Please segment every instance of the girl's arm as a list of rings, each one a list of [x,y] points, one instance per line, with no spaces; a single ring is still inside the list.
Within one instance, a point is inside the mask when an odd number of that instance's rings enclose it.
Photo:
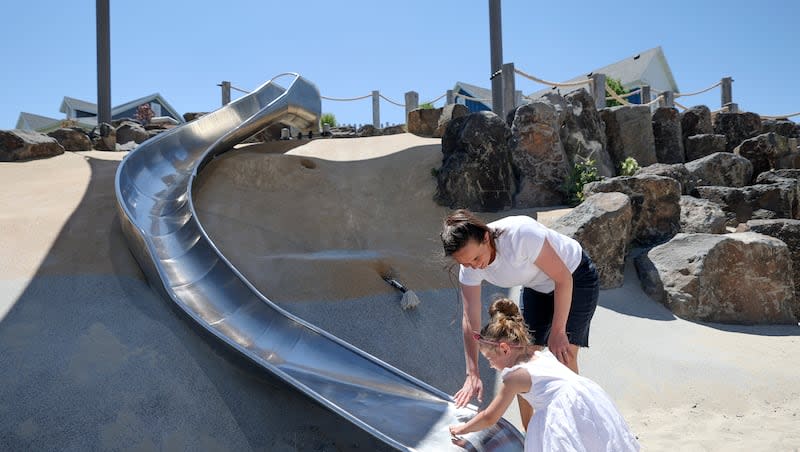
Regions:
[[[486,409],[480,412],[466,423],[455,425],[449,427],[451,435],[459,435],[484,429],[494,425],[501,417],[505,412],[517,394],[529,392],[531,385],[531,378],[526,369],[518,369],[506,375],[499,392]]]
[[[482,402],[483,389],[478,366],[478,344],[473,338],[473,331],[479,331],[481,320],[481,286],[468,286],[460,284],[463,303],[462,328],[466,367],[466,377],[463,387],[454,395],[455,403],[458,408],[465,406],[475,396],[479,402]]]

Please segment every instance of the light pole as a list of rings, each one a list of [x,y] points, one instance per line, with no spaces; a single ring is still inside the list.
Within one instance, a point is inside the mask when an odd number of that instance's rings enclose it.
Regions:
[[[502,44],[501,5],[500,0],[489,0],[490,43],[491,65],[490,71],[491,76],[492,104],[492,111],[501,116],[503,115],[503,107],[502,78],[501,73],[503,57],[502,52]]]
[[[97,101],[98,123],[111,123],[110,75],[110,39],[109,0],[96,0],[96,34],[97,62]]]

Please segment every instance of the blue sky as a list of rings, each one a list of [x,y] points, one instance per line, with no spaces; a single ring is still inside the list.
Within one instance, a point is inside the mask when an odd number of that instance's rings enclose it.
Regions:
[[[301,2],[238,1],[135,1],[111,3],[111,93],[114,106],[158,91],[180,112],[212,111],[220,106],[220,81],[229,80],[235,87],[250,90],[282,72],[298,72],[316,84],[323,96],[338,98],[360,97],[374,90],[402,105],[405,91],[416,90],[422,102],[437,98],[458,81],[490,87],[488,0],[469,0],[302,2],[302,7],[286,7]],[[741,109],[767,115],[785,115],[800,111],[797,81],[800,77],[800,2],[789,0],[746,2],[726,0],[600,2],[508,0],[502,1],[503,60],[532,75],[551,81],[565,80],[656,46],[661,45],[681,91],[694,92],[712,85],[725,76],[733,76],[733,97]],[[64,95],[96,102],[95,1],[70,2],[43,0],[4,3],[0,36],[4,81],[0,86],[0,129],[13,129],[20,111],[61,118],[58,108]],[[372,123],[371,99],[349,102],[323,101],[323,112],[334,113],[340,123]],[[713,110],[719,108],[719,88],[703,95],[678,99],[685,105],[706,104]],[[381,122],[403,123],[404,108],[381,101]],[[517,87],[527,94],[545,87],[518,76]]]

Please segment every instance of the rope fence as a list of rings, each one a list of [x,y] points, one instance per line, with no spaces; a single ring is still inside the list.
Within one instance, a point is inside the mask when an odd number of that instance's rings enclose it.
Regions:
[[[423,103],[423,105],[432,105],[446,97],[445,105],[457,103],[459,99],[479,103],[504,116],[512,109],[517,107],[520,100],[535,101],[534,93],[526,96],[515,89],[515,79],[517,75],[534,82],[554,88],[574,88],[588,85],[589,91],[595,98],[597,108],[603,108],[612,100],[622,105],[632,105],[676,107],[686,111],[690,108],[676,101],[677,98],[694,96],[706,93],[717,88],[721,88],[721,108],[712,112],[738,112],[738,105],[732,102],[731,90],[733,78],[726,77],[706,88],[696,91],[687,93],[664,91],[648,86],[642,86],[626,93],[617,93],[609,84],[605,74],[588,74],[585,79],[563,82],[553,82],[530,74],[514,67],[513,63],[505,63],[503,68],[492,73],[490,79],[501,77],[502,83],[502,101],[510,107],[494,106],[491,98],[474,97],[464,93],[450,90],[429,101]],[[414,91],[405,92],[406,103],[395,101],[375,90],[370,94],[352,97],[341,97],[320,96],[323,100],[339,102],[359,101],[365,99],[372,98],[373,108],[373,125],[377,128],[380,124],[380,99],[400,108],[405,108],[406,114],[419,107],[419,95]],[[234,86],[229,81],[224,81],[217,85],[222,87],[222,101],[224,105],[230,102],[230,90],[247,94],[251,91]],[[799,111],[786,115],[759,115],[764,119],[787,119],[800,115]],[[638,102],[632,102],[628,99],[638,95]],[[605,91],[600,97],[596,94],[600,91]],[[657,96],[650,100],[651,93]]]

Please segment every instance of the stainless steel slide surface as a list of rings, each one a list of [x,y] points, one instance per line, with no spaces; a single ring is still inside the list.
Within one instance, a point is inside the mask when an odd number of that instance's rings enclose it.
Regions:
[[[192,201],[192,183],[206,163],[270,124],[281,123],[303,130],[318,130],[321,102],[318,88],[297,74],[280,74],[292,80],[285,89],[271,80],[252,93],[196,120],[156,136],[131,151],[118,167],[115,182],[119,217],[130,248],[151,284],[168,300],[176,304],[201,326],[244,356],[387,444],[400,450],[462,450],[449,437],[447,426],[475,414],[471,409],[456,409],[449,395],[389,365],[282,309],[263,296],[220,252],[199,223]],[[523,438],[517,429],[504,419],[487,431],[466,435],[460,444],[467,450],[504,451],[522,451]]]

